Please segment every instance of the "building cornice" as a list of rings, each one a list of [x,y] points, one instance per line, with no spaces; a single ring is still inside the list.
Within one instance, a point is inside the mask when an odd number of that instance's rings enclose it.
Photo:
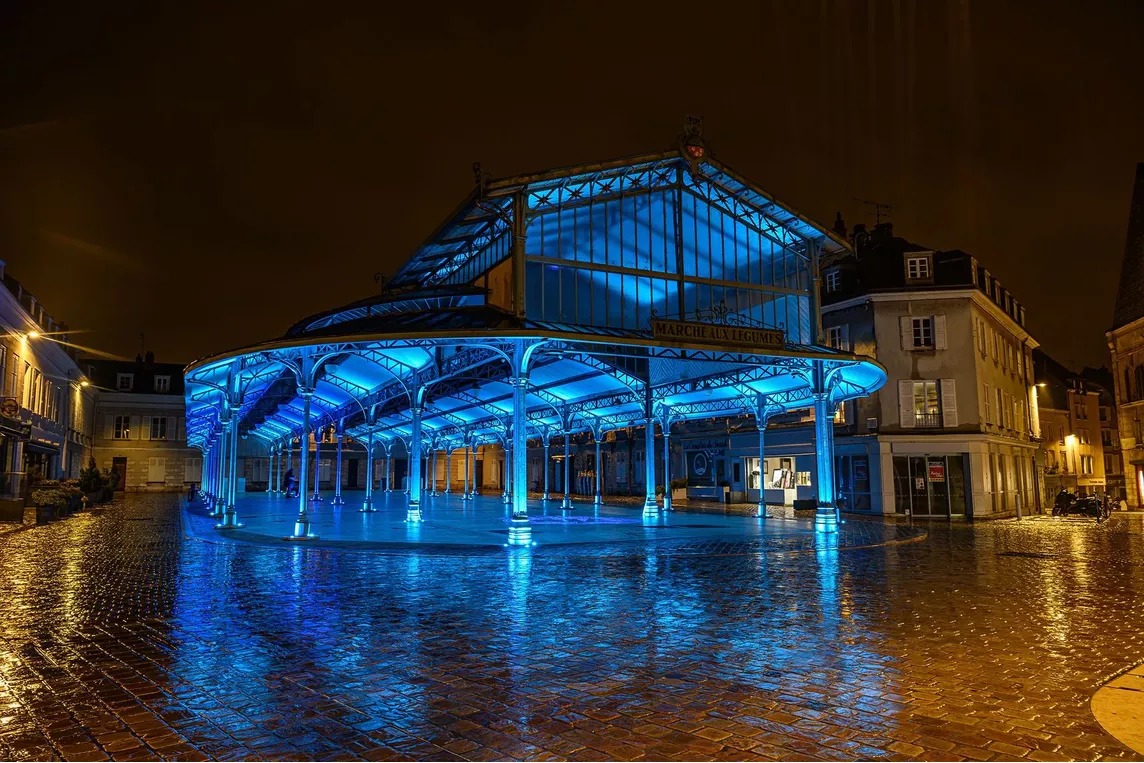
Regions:
[[[965,299],[969,299],[1003,324],[1021,343],[1028,342],[1029,348],[1034,349],[1040,346],[1027,330],[1022,327],[1010,316],[977,289],[973,288],[947,289],[869,293],[821,307],[824,314],[852,307],[860,306],[866,303],[881,303]]]

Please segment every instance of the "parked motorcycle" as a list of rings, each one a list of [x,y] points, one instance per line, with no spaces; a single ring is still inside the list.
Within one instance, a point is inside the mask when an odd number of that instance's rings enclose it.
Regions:
[[[1098,523],[1106,519],[1110,516],[1112,508],[1107,496],[1101,497],[1094,495],[1085,495],[1078,497],[1074,494],[1062,490],[1058,495],[1051,514],[1058,516],[1080,515],[1094,517]]]

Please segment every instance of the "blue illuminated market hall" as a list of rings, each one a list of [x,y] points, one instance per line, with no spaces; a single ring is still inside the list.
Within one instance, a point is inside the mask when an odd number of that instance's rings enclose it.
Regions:
[[[462,502],[476,500],[475,448],[495,446],[505,454],[503,500],[510,544],[530,544],[528,452],[537,453],[531,485],[545,505],[575,513],[570,439],[590,435],[595,446],[594,503],[601,502],[600,443],[619,429],[641,442],[645,517],[672,510],[669,490],[660,504],[655,486],[682,477],[701,481],[710,462],[700,451],[672,474],[671,430],[705,418],[750,417],[757,426],[761,466],[767,419],[801,409],[814,410],[816,527],[830,533],[836,526],[832,416],[840,402],[872,393],[885,382],[885,371],[873,360],[822,346],[817,272],[820,258],[846,251],[848,245],[710,157],[694,122],[673,151],[498,180],[479,175],[475,190],[375,296],[304,319],[278,339],[209,357],[189,366],[186,379],[189,440],[204,452],[204,494],[221,530],[241,527],[237,501],[249,475],[240,474],[240,450],[257,441],[269,456],[269,491],[284,492],[283,469],[296,470],[297,514],[289,540],[312,540],[318,458],[336,452],[334,504],[343,502],[342,446],[365,450],[363,513],[374,510],[380,488],[403,500],[406,522],[420,523],[426,492],[438,492],[438,459],[449,462],[445,475],[464,473],[459,492],[446,477],[443,490]],[[391,463],[399,456],[406,465],[399,480]],[[760,488],[757,515],[766,517],[766,505]]]

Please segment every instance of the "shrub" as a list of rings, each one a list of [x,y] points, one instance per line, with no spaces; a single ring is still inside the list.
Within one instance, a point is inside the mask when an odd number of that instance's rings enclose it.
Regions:
[[[93,456],[89,461],[88,466],[80,471],[79,486],[84,493],[92,493],[100,491],[104,487],[105,482],[102,474],[96,465]]]

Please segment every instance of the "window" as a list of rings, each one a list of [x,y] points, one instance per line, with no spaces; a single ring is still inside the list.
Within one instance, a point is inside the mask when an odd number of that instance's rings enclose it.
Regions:
[[[914,422],[916,427],[942,427],[940,400],[938,392],[938,384],[936,380],[913,381]]]
[[[1112,447],[1113,443],[1112,440],[1111,431],[1104,428],[1101,432],[1102,445],[1105,447]]]
[[[131,391],[133,388],[133,373],[118,373],[117,378],[116,389],[119,391]]]
[[[114,420],[114,428],[113,439],[130,439],[130,416],[116,416]]]
[[[840,287],[840,272],[837,268],[826,271],[826,293],[831,293],[837,291]]]
[[[1081,427],[1078,431],[1078,439],[1080,444],[1090,444],[1088,430]]]
[[[1059,457],[1062,471],[1067,473],[1069,470],[1068,466],[1067,451],[1065,450],[1059,450]]]
[[[987,336],[986,338],[987,327],[984,320],[980,320],[978,323],[978,345],[981,356],[986,358],[987,352]]]
[[[850,346],[848,332],[848,325],[827,327],[827,345],[832,348],[848,352],[850,351]]]
[[[922,257],[911,257],[907,258],[907,275],[910,280],[930,279],[929,257]]]
[[[1115,474],[1116,470],[1114,461],[1114,457],[1109,455],[1104,455],[1104,466],[1106,474]]]
[[[150,436],[151,440],[167,440],[167,417],[151,417]]]
[[[1004,404],[1004,393],[1000,388],[996,388],[996,403],[998,415],[996,423],[1003,428],[1006,426],[1006,410]]]
[[[984,396],[985,422],[987,424],[993,424],[992,413],[992,402],[991,386],[987,382],[984,386]]]
[[[157,393],[166,393],[170,391],[170,383],[171,377],[168,375],[164,375],[160,376],[156,376],[154,380],[154,391]]]
[[[933,317],[912,318],[913,346],[916,348],[934,347],[933,326]]]

